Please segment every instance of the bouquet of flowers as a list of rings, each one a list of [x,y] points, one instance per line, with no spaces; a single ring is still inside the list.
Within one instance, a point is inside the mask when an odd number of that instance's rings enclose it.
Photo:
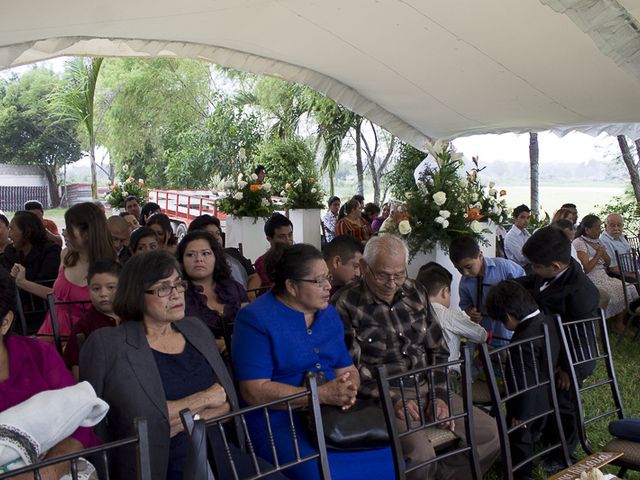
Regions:
[[[271,187],[269,183],[259,184],[257,175],[254,173],[245,177],[240,173],[236,179],[225,181],[224,186],[227,192],[226,196],[219,200],[218,206],[221,211],[227,214],[239,217],[244,217],[265,218],[269,217],[274,210],[274,206],[272,205],[270,193]]]
[[[471,203],[474,193],[478,194],[479,182],[471,184],[468,179],[458,175],[464,168],[462,155],[458,153],[447,143],[437,142],[427,146],[430,156],[417,168],[415,185],[405,195],[407,208],[411,224],[411,233],[408,237],[410,252],[412,256],[419,252],[432,250],[439,243],[445,250],[453,239],[462,236],[471,236],[481,243],[485,243],[481,235],[486,230],[479,220],[485,219],[486,207],[478,197]],[[495,201],[502,202],[498,197],[489,196]],[[477,170],[472,175],[477,181]],[[495,214],[490,212],[488,219]],[[489,204],[492,200],[485,199]]]
[[[488,187],[483,186],[479,179],[479,174],[484,168],[479,167],[479,157],[472,157],[472,161],[474,166],[467,174],[466,179],[461,180],[466,191],[465,198],[468,205],[467,216],[471,221],[476,220],[492,221],[497,224],[502,224],[507,217],[506,213],[507,205],[504,198],[507,194],[506,190],[497,190],[494,181],[489,182]]]
[[[324,194],[315,177],[300,177],[292,184],[287,182],[284,189],[280,194],[284,201],[287,209],[322,209],[324,206],[323,202]]]
[[[125,200],[128,196],[133,195],[138,199],[138,203],[142,205],[146,200],[148,196],[148,192],[143,179],[138,179],[137,183],[133,177],[130,177],[123,182],[115,183],[110,186],[111,190],[105,195],[105,199],[112,208],[124,208]]]
[[[380,228],[379,233],[389,233],[399,235],[405,237],[411,233],[412,229],[410,221],[410,215],[405,204],[396,200],[390,200],[390,213],[388,218],[383,223]]]

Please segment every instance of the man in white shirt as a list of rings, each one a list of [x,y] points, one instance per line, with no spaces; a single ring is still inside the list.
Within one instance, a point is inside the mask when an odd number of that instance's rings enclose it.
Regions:
[[[515,208],[512,215],[513,219],[513,225],[504,238],[504,246],[506,257],[526,269],[529,264],[528,260],[522,253],[522,248],[525,242],[531,237],[527,229],[532,211],[527,206],[523,204]]]
[[[616,213],[612,213],[607,216],[605,220],[605,231],[602,232],[599,238],[607,253],[610,259],[610,263],[609,267],[612,272],[619,274],[620,272],[616,257],[616,251],[620,254],[628,253],[631,251],[629,243],[623,235],[623,230],[624,224],[622,216]]]

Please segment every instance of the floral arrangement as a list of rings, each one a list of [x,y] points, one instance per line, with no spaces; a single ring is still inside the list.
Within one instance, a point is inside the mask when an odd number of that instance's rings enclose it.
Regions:
[[[114,183],[110,187],[110,191],[105,195],[105,199],[112,208],[124,208],[125,204],[125,200],[128,196],[132,195],[136,197],[141,205],[145,202],[148,196],[148,192],[143,179],[138,179],[137,183],[133,177],[130,177],[123,182]]]
[[[235,180],[228,180],[224,182],[224,186],[227,193],[218,203],[219,210],[227,214],[239,217],[244,217],[265,218],[269,217],[274,210],[274,206],[272,205],[270,193],[271,187],[269,183],[259,184],[257,174],[253,173],[244,177],[241,173]]]
[[[391,211],[389,216],[383,223],[379,231],[381,233],[389,233],[399,235],[405,237],[411,233],[412,229],[410,221],[410,215],[405,204],[397,201],[398,200],[391,200]]]
[[[286,208],[291,209],[322,209],[324,206],[323,202],[324,194],[315,177],[300,177],[293,184],[286,183],[285,188],[280,194],[283,199]]]
[[[481,235],[487,229],[479,222],[486,220],[501,221],[506,204],[503,198],[507,192],[498,192],[492,184],[485,190],[478,178],[479,169],[475,158],[475,168],[466,174],[460,175],[464,168],[462,156],[447,143],[438,142],[426,146],[433,160],[428,157],[421,165],[422,171],[417,176],[414,186],[405,194],[407,209],[411,225],[411,233],[408,237],[410,252],[412,256],[419,252],[432,250],[437,244],[446,249],[453,239],[462,236],[471,236],[481,243],[485,243]]]

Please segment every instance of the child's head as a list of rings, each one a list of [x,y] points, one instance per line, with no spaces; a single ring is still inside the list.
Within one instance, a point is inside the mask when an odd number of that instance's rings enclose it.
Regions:
[[[450,288],[453,277],[449,271],[439,264],[435,262],[429,262],[421,267],[416,279],[416,281],[424,286],[431,302],[437,303],[449,308],[451,301],[451,293]]]
[[[467,236],[463,236],[453,240],[449,248],[449,255],[452,262],[458,271],[465,277],[477,277],[483,274],[483,256],[478,244],[474,238]]]
[[[113,316],[113,302],[118,283],[118,279],[121,269],[121,265],[113,259],[99,260],[90,265],[87,277],[90,297],[93,307],[100,312],[106,315]]]
[[[538,230],[527,240],[523,246],[522,251],[529,261],[535,273],[546,279],[554,278],[557,274],[567,268],[571,261],[571,242],[563,230],[555,226],[546,226]]]
[[[512,280],[506,280],[498,283],[491,287],[487,296],[486,307],[489,316],[503,323],[508,330],[515,330],[522,319],[539,309],[537,304],[529,292],[520,284]]]

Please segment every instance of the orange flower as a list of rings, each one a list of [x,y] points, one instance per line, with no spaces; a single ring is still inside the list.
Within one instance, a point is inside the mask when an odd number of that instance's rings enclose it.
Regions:
[[[112,184],[111,186],[111,190],[114,191],[117,189],[117,185],[116,184]]]
[[[260,190],[261,189],[261,185],[259,184],[253,184],[251,185],[250,186],[250,191],[252,192],[256,192]]]
[[[501,190],[499,193],[500,196],[506,196],[507,194],[506,190]]]
[[[476,220],[480,220],[485,217],[482,215],[477,207],[474,207],[466,212],[466,218],[467,222],[470,222]]]
[[[128,183],[132,183],[136,180],[132,177],[130,177],[125,181]]]
[[[140,187],[143,188],[144,186],[144,181],[140,181],[138,182]]]

